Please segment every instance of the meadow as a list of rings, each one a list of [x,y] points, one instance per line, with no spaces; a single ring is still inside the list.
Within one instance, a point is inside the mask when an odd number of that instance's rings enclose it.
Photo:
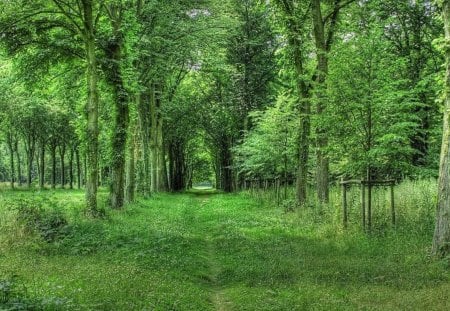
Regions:
[[[448,260],[434,260],[429,255],[433,231],[436,186],[434,181],[409,181],[396,187],[398,222],[396,229],[390,226],[386,191],[380,188],[375,195],[373,232],[364,232],[359,225],[357,188],[350,193],[350,224],[346,230],[342,229],[339,190],[333,189],[330,205],[310,204],[305,208],[288,211],[289,199],[279,207],[261,193],[225,194],[210,190],[195,190],[180,194],[155,194],[149,199],[141,199],[119,211],[108,210],[103,220],[86,217],[83,208],[84,193],[76,190],[49,190],[38,192],[0,189],[0,310],[450,310],[450,273]],[[107,193],[102,191],[100,200],[105,201]]]

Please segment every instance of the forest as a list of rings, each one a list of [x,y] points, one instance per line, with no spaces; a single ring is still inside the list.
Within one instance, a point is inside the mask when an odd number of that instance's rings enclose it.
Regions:
[[[450,310],[450,256],[450,0],[0,0],[0,310]]]

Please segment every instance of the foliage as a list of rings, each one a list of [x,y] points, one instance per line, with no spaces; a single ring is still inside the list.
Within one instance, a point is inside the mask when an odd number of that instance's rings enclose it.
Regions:
[[[13,203],[12,209],[16,211],[17,214],[16,219],[18,223],[24,226],[29,233],[37,233],[47,242],[53,242],[64,237],[68,232],[68,223],[62,212],[54,207],[50,209],[45,209],[39,200],[19,199]]]
[[[271,107],[260,113],[256,112],[252,114],[252,121],[255,125],[254,129],[245,136],[241,144],[234,149],[237,157],[239,172],[247,177],[278,177],[290,174],[295,170],[296,138],[297,140],[295,99],[287,94],[281,94],[278,98],[275,106]]]

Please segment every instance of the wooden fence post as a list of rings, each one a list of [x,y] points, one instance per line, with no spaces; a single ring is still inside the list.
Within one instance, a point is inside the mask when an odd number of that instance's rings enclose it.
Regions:
[[[280,180],[278,177],[276,180],[276,190],[277,206],[281,205],[280,204]]]
[[[367,223],[368,229],[370,232],[372,225],[372,183],[371,179],[368,179],[367,181],[368,185],[368,189],[367,208]]]
[[[365,187],[364,180],[361,180],[361,209],[362,225],[364,231],[366,228],[366,208]]]
[[[390,186],[390,191],[391,203],[390,201],[391,207],[392,224],[395,228],[396,222],[395,203],[394,200],[394,186],[395,182],[392,182]]]
[[[347,188],[343,178],[341,179],[342,189],[342,197],[343,215],[343,224],[344,228],[347,228],[348,223],[347,206]]]

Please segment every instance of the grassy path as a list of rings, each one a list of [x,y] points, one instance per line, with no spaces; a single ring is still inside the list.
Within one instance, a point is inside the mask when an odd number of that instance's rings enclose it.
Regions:
[[[226,299],[225,295],[224,290],[219,282],[218,278],[221,272],[221,268],[220,263],[217,259],[217,252],[213,238],[209,234],[206,238],[207,244],[207,260],[209,268],[209,275],[211,296],[211,300],[216,311],[227,311],[231,310],[230,306],[230,302]],[[211,194],[210,192],[205,192],[201,193],[198,192],[195,194],[199,203],[199,206],[193,205],[194,208],[211,209],[211,206],[209,205]],[[205,231],[207,232],[208,228],[207,227]]]
[[[208,246],[209,250],[208,255],[208,264],[210,268],[210,272],[211,288],[210,287],[211,295],[211,300],[213,303],[215,310],[220,311],[226,311],[231,310],[230,303],[227,299],[224,290],[219,282],[218,277],[221,271],[220,263],[216,260],[216,251],[214,247],[213,241],[209,241]]]
[[[260,202],[238,195],[227,195],[201,191],[175,195],[158,195],[130,206],[126,210],[110,212],[107,220],[88,220],[82,214],[83,192],[56,191],[32,195],[25,192],[0,192],[0,280],[15,274],[30,297],[55,303],[61,307],[45,310],[207,310],[274,310],[450,310],[450,287],[448,266],[440,262],[433,262],[426,256],[432,232],[415,233],[409,230],[369,237],[357,231],[344,233],[330,221],[332,216],[325,214],[319,217],[315,213],[303,212],[285,214],[282,210],[261,206]],[[63,209],[70,222],[69,234],[59,242],[49,244],[23,234],[14,224],[10,209],[5,208],[22,197],[51,203],[59,209]]]

